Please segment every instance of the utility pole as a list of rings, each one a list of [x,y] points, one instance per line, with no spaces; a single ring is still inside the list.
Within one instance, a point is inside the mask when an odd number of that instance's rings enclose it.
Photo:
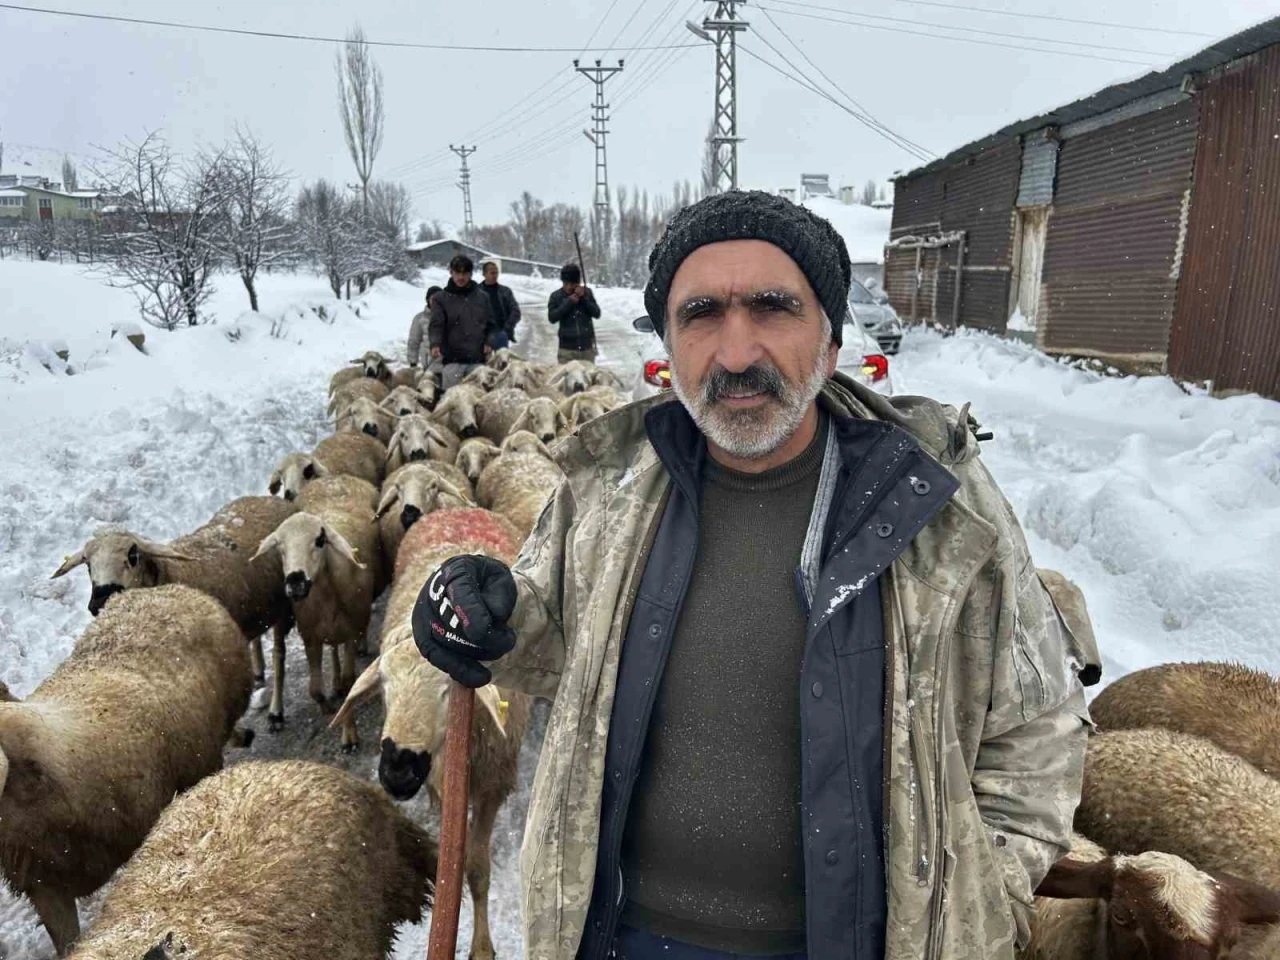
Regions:
[[[737,7],[748,0],[706,0],[716,4],[714,15],[703,20],[701,28],[689,21],[686,26],[700,38],[716,44],[716,78],[714,134],[710,139],[714,147],[714,181],[716,193],[738,188],[737,145],[743,140],[737,133],[736,87],[736,35],[747,30],[749,23],[738,19]]]
[[[582,68],[576,58],[573,63],[576,70],[595,84],[595,97],[592,107],[593,128],[582,132],[595,146],[595,185],[593,215],[593,233],[597,246],[597,256],[602,264],[607,261],[611,238],[610,198],[608,180],[606,142],[608,116],[607,111],[609,106],[604,99],[604,85],[611,78],[622,71],[625,62],[620,58],[616,67],[603,67],[601,60],[596,59],[594,67]]]
[[[467,158],[476,151],[477,146],[468,147],[464,145],[457,147],[450,144],[449,149],[461,158],[460,180],[458,185],[463,194],[464,204],[464,224],[463,231],[464,239],[471,241],[474,229],[470,186],[470,175],[467,162]]]

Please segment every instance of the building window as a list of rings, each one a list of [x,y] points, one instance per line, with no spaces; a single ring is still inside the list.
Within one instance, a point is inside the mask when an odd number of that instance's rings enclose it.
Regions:
[[[0,197],[0,206],[21,207],[24,202],[24,198],[20,197]]]
[[[88,210],[93,209],[93,198],[81,197],[83,198],[78,198],[78,208],[82,210]]]
[[[39,209],[52,209],[52,199],[46,199],[42,198],[38,200]]]

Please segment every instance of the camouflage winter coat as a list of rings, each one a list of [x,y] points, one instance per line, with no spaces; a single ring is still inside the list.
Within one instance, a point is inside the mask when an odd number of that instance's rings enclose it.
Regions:
[[[977,443],[956,410],[919,397],[883,398],[838,375],[827,386],[820,401],[837,415],[886,420],[910,432],[962,485],[885,573],[882,594],[890,671],[886,754],[888,901],[886,952],[887,960],[1013,958],[1015,945],[1027,942],[1033,889],[1068,845],[1072,816],[1078,803],[1088,718],[1076,671],[1085,658],[1039,580],[1014,514],[978,457]],[[645,436],[644,413],[662,397],[630,405],[586,425],[556,450],[567,478],[543,514],[514,567],[520,596],[512,622],[519,638],[515,651],[495,665],[495,681],[555,700],[533,789],[521,856],[522,908],[530,960],[570,960],[577,954],[590,901],[597,851],[606,747],[621,646],[669,477]]]

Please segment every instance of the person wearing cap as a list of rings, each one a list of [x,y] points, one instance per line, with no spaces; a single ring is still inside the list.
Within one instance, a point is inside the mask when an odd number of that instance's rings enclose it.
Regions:
[[[591,290],[582,283],[581,269],[577,263],[568,263],[562,267],[560,274],[562,287],[552,292],[549,298],[547,311],[549,322],[558,327],[558,362],[585,361],[593,364],[597,357],[594,320],[600,318],[601,311]]]
[[[427,660],[469,687],[493,682],[554,700],[526,824],[520,873],[527,955],[545,960],[698,960],[750,956],[911,960],[1011,960],[1028,939],[1034,889],[1069,844],[1089,722],[1077,668],[1085,656],[1038,576],[1015,517],[983,462],[966,412],[920,397],[883,398],[835,370],[851,276],[846,246],[828,222],[785,199],[756,191],[708,196],[674,216],[651,255],[644,303],[670,354],[674,393],[641,400],[585,425],[555,448],[565,477],[511,569],[488,557],[454,557],[427,580],[413,613],[415,641]]]
[[[426,334],[435,295],[441,292],[442,288],[437,285],[431,285],[426,291],[424,309],[413,317],[407,343],[407,356],[410,367],[415,369],[419,366],[428,367],[431,361],[429,350],[425,349],[427,342]]]

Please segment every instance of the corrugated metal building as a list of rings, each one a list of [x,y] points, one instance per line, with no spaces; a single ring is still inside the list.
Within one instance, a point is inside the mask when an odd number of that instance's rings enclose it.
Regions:
[[[1037,343],[1051,353],[1100,357],[1130,369],[1166,371],[1180,379],[1207,382],[1216,392],[1253,391],[1280,397],[1280,102],[1280,17],[1210,47],[1178,64],[1010,126],[897,179],[893,227],[886,251],[885,287],[900,315],[946,327],[961,324],[1002,332],[1009,326],[1034,329]]]

